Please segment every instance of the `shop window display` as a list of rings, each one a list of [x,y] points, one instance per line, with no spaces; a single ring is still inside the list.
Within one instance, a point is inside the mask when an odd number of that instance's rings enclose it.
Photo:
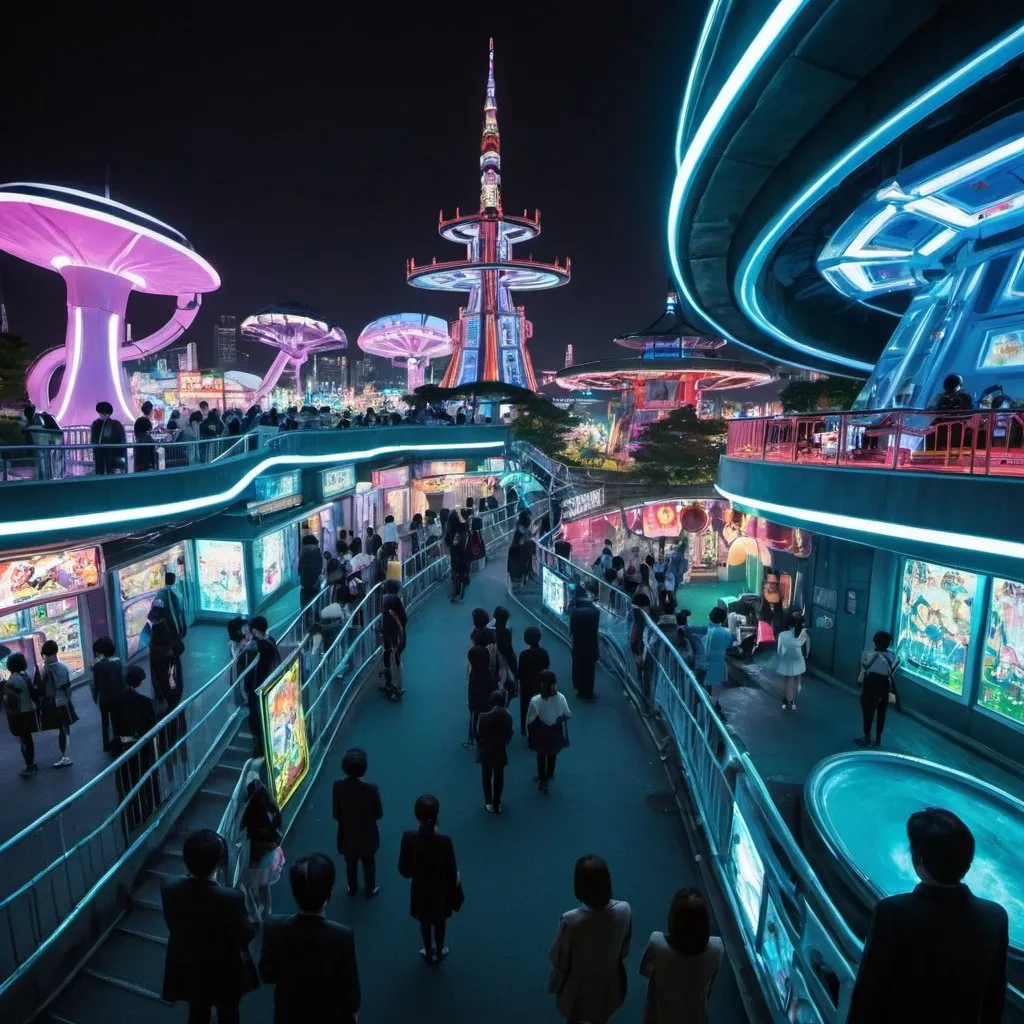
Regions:
[[[258,538],[254,544],[255,565],[259,581],[260,597],[266,597],[278,588],[284,580],[285,564],[285,531],[281,530]]]
[[[246,614],[248,610],[248,600],[245,579],[243,545],[237,541],[197,540],[196,545],[200,606],[205,611],[227,614]]]
[[[909,560],[905,563],[901,591],[897,652],[905,671],[959,696],[963,694],[965,668],[978,580],[976,574],[920,561]]]
[[[1024,724],[1024,583],[996,578],[992,581],[992,593],[983,663],[979,702],[981,706]]]

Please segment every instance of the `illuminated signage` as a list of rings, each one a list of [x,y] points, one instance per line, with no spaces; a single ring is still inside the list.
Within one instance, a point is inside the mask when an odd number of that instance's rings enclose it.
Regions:
[[[273,798],[278,807],[283,808],[299,788],[309,769],[309,752],[302,700],[299,658],[297,654],[289,666],[260,694],[262,703],[265,753]]]
[[[488,457],[486,460],[486,467],[489,472],[502,473],[506,471],[506,461],[504,457]]]
[[[243,547],[239,541],[196,540],[200,608],[204,611],[235,615],[248,613],[248,606]]]
[[[593,511],[603,506],[605,502],[605,488],[602,486],[586,493],[572,496],[562,500],[562,513],[564,518],[574,518]]]
[[[559,616],[566,615],[568,608],[568,585],[567,581],[545,564],[542,568],[542,599],[544,606]]]
[[[327,498],[355,489],[357,483],[355,465],[344,465],[321,472],[322,497]]]
[[[99,547],[86,547],[74,549],[25,555],[0,562],[0,614],[48,601],[84,592],[98,587],[103,568]]]
[[[409,466],[403,466],[390,469],[372,471],[372,480],[374,488],[391,488],[404,486],[409,483]]]
[[[437,461],[417,463],[416,474],[419,477],[443,476],[464,474],[466,470],[466,461]]]
[[[301,493],[301,472],[296,470],[290,472],[268,476],[259,477],[254,481],[256,498],[256,502],[260,504],[277,500]]]

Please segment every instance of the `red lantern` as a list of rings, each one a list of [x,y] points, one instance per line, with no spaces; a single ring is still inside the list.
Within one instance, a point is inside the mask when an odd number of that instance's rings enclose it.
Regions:
[[[709,525],[710,519],[706,510],[701,505],[693,504],[683,509],[680,514],[680,519],[683,529],[690,533],[702,533]]]

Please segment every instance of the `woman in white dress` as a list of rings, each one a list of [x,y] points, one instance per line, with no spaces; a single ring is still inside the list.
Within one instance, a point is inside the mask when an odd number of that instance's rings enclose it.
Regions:
[[[789,628],[779,635],[777,643],[777,659],[776,671],[783,681],[784,689],[783,710],[796,710],[796,697],[799,691],[802,676],[806,670],[805,658],[809,655],[810,642],[808,632],[804,629],[802,615],[791,615],[789,623]]]

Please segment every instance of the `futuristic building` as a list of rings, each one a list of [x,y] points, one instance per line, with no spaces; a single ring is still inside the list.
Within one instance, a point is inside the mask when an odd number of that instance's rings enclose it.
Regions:
[[[294,371],[297,389],[301,390],[300,370],[311,354],[346,348],[347,344],[345,332],[309,309],[296,303],[285,303],[270,307],[245,319],[239,327],[242,335],[279,350],[253,400],[259,401],[271,392],[289,367]]]
[[[454,217],[446,220],[442,211],[438,230],[443,238],[466,246],[466,257],[460,260],[417,266],[411,259],[407,265],[407,280],[412,286],[431,290],[468,292],[468,301],[452,326],[453,356],[442,385],[454,386],[479,380],[501,381],[536,390],[536,379],[526,344],[533,332],[524,308],[513,304],[512,291],[536,291],[566,285],[570,279],[570,261],[545,263],[513,256],[513,247],[540,235],[539,212],[521,217],[505,215],[501,191],[500,150],[494,72],[494,47],[491,39],[480,161],[481,174],[479,212],[464,216],[457,209]]]
[[[67,285],[67,324],[64,345],[48,350],[31,365],[26,379],[29,398],[38,408],[48,409],[63,426],[85,425],[94,420],[97,401],[110,401],[116,417],[130,423],[138,416],[122,364],[160,350],[179,338],[198,313],[202,293],[216,290],[221,282],[215,270],[193,250],[185,237],[169,226],[144,213],[104,197],[57,186],[29,183],[0,184],[0,248],[23,260],[59,272]],[[130,292],[176,296],[176,312],[162,328],[141,340],[125,343],[125,315]],[[56,395],[51,397],[51,380],[63,366],[63,374]]]
[[[391,359],[393,365],[407,368],[407,386],[409,393],[424,384],[426,366],[430,359],[448,355],[453,349],[446,322],[440,318],[423,314],[402,313],[380,318],[367,325],[359,335],[358,346],[366,353]]]

